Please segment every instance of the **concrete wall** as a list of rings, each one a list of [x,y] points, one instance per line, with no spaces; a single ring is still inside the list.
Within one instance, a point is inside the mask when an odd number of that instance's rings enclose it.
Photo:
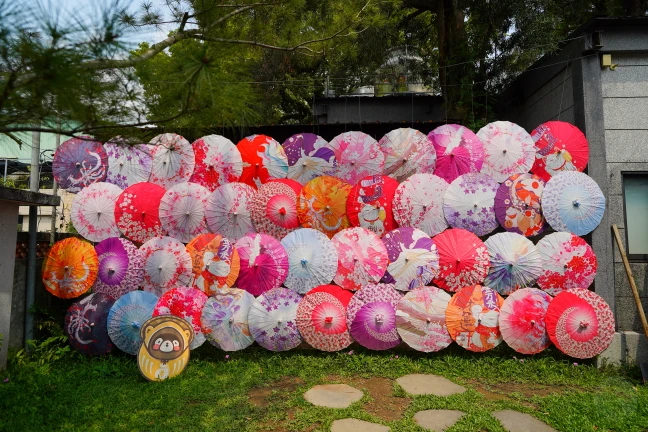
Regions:
[[[2,247],[0,250],[0,335],[2,335],[2,344],[0,347],[0,369],[6,368],[7,354],[10,336],[10,331],[12,320],[6,318],[11,317],[12,307],[13,287],[12,283],[14,272],[15,251],[13,247]],[[0,206],[0,237],[3,243],[11,245],[15,244],[17,235],[16,226],[16,222],[18,211],[18,205],[13,203],[3,202]]]

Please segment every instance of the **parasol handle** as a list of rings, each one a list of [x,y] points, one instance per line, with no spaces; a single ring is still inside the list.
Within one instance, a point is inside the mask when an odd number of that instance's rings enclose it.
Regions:
[[[634,297],[638,312],[646,337],[648,338],[648,325],[641,301],[629,263],[626,254],[625,249],[622,244],[620,236],[616,224],[612,224],[612,228],[616,242],[620,252],[627,276]]]

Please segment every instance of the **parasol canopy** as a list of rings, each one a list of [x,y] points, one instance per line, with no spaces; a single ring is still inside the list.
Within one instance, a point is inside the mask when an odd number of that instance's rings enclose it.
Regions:
[[[142,343],[141,333],[141,329],[144,323],[152,317],[154,308],[159,298],[153,293],[142,291],[132,291],[123,295],[117,299],[110,309],[107,320],[107,326],[108,334],[111,340],[117,348],[131,355],[136,355]]]
[[[265,135],[253,135],[242,139],[237,145],[241,155],[243,163],[243,169],[241,174],[240,181],[256,189],[261,185],[273,179],[278,179],[285,178],[288,173],[288,159],[283,147],[274,139]]]
[[[251,212],[252,219],[257,232],[267,234],[277,238],[282,238],[290,232],[300,226],[297,214],[297,199],[300,193],[288,185],[277,181],[271,181],[260,186],[252,199]]]
[[[393,283],[395,288],[402,291],[408,291],[422,285],[428,285],[439,271],[439,257],[436,246],[431,238],[421,230],[407,227],[402,227],[387,233],[382,239],[387,251],[389,262],[382,280],[387,283]]]
[[[614,316],[609,306],[600,296],[586,289],[570,289],[558,294],[550,303],[545,318],[547,331],[552,342],[563,352],[572,357],[584,359],[593,357],[604,351],[611,344],[615,331]]]
[[[102,241],[95,246],[95,251],[98,258],[98,276],[93,287],[93,292],[103,293],[117,299],[127,293],[138,289],[142,283],[144,275],[143,264],[143,259],[139,251],[135,245],[127,239],[112,237]]]
[[[102,182],[94,183],[78,192],[74,197],[70,214],[70,217],[74,227],[83,237],[93,242],[99,242],[110,237],[120,236],[120,232],[115,220],[115,202],[123,191],[119,187],[110,183]]]
[[[597,183],[586,174],[574,171],[557,173],[547,183],[543,192],[542,201],[544,216],[551,227],[557,231],[568,231],[580,236],[590,233],[600,224],[605,210],[605,198]]]
[[[401,341],[400,337],[396,328],[396,310],[402,295],[390,284],[369,284],[364,286],[351,298],[347,310],[347,325],[350,329],[351,336],[361,345],[372,350],[386,350],[396,347]]]
[[[324,175],[333,175],[336,168],[335,154],[331,148],[329,148],[328,142],[318,135],[310,133],[294,134],[283,142],[283,147],[288,159],[288,178],[297,181],[302,185],[304,185],[315,178]]]
[[[251,204],[255,193],[254,189],[246,184],[237,182],[232,182],[220,186],[209,196],[206,207],[205,216],[206,222],[209,228],[212,232],[220,234],[234,241],[235,241],[248,234],[256,232],[251,217]]]
[[[351,184],[355,184],[361,179],[368,176],[378,175],[382,175],[385,161],[385,156],[376,140],[363,132],[353,131],[351,132],[345,132],[335,137],[330,141],[329,146],[334,152],[337,168],[333,175]]]
[[[417,173],[433,173],[436,165],[436,151],[433,145],[426,135],[415,129],[409,128],[399,128],[389,132],[381,138],[378,144],[385,155],[385,159],[384,174],[389,176],[400,182]]]
[[[181,136],[173,133],[166,133],[154,137],[149,143],[153,160],[151,174],[149,178],[149,182],[159,185],[167,189],[179,183],[188,181],[193,172],[195,164],[195,156],[193,148],[189,142]]]
[[[152,162],[151,149],[145,144],[140,144],[132,145],[125,139],[119,136],[108,140],[110,141],[103,144],[108,157],[108,167],[105,181],[124,189],[137,183],[148,182],[152,168]]]
[[[502,337],[499,328],[499,316],[503,301],[502,297],[495,291],[485,286],[475,285],[473,286],[466,286],[459,290],[451,299],[446,310],[446,321],[449,334],[459,345],[470,351],[483,352],[493,348],[502,342]]]
[[[432,143],[436,151],[436,155],[437,159],[434,173],[445,180],[449,183],[453,181],[459,176],[463,174],[480,171],[484,161],[484,149],[481,140],[469,129],[463,126],[455,124],[448,124],[437,127],[428,134],[428,138]]]
[[[68,310],[65,318],[64,331],[68,338],[70,345],[76,350],[83,354],[90,356],[103,355],[109,353],[113,348],[113,344],[108,334],[107,325],[107,318],[111,307],[115,301],[112,297],[99,293],[88,295],[79,301],[72,304]]]
[[[446,310],[451,297],[448,293],[436,287],[430,286],[418,286],[407,293],[399,301],[396,312],[396,324],[398,333],[405,343],[415,350],[423,352],[436,352],[450,345],[452,341],[446,326]]]
[[[175,185],[168,189],[163,196],[160,202],[159,209],[159,215],[162,226],[168,233],[168,235],[177,239],[184,243],[188,242],[197,235],[207,232],[207,225],[205,219],[206,205],[210,195],[209,190],[199,184],[184,182]]]
[[[352,187],[344,181],[334,177],[328,176],[321,176],[310,181],[303,187],[298,200],[297,209],[299,221],[303,227],[316,229],[331,237],[341,230],[349,227],[350,223],[346,213],[346,205],[348,197]]]
[[[583,171],[587,165],[589,157],[589,146],[585,135],[575,126],[569,123],[560,121],[550,121],[540,125],[532,131],[531,136],[535,143],[536,152],[535,161],[530,171],[546,181],[558,173],[566,171]]]
[[[74,237],[70,237],[56,242],[51,248],[43,264],[42,278],[45,288],[56,297],[67,299],[78,297],[90,289],[97,277],[99,263],[94,249],[91,244]]]
[[[189,284],[191,280],[192,270],[192,261],[183,244],[171,237],[154,237],[142,245],[139,249],[144,262],[144,280],[143,289],[160,296],[170,289],[179,286],[185,286]]]
[[[165,193],[165,189],[152,183],[145,182],[133,185],[124,190],[116,201],[114,211],[116,222],[119,229],[124,236],[135,243],[143,243],[157,236],[166,235],[159,218],[159,210],[160,202]]]
[[[485,285],[495,290],[502,295],[509,295],[521,288],[532,286],[543,272],[542,258],[534,244],[522,235],[508,232],[491,235],[485,242],[489,252],[490,262],[490,270],[484,281]]]
[[[350,290],[359,290],[363,285],[379,282],[385,273],[388,263],[388,254],[385,246],[378,236],[365,228],[355,227],[343,230],[336,234],[331,241],[337,252],[338,261],[337,272],[334,278],[334,282],[343,288]]]
[[[570,233],[558,232],[547,235],[537,243],[537,248],[542,260],[542,272],[537,282],[538,286],[550,294],[554,296],[566,289],[588,288],[594,280],[597,270],[597,261],[595,253],[589,244],[583,239]]]
[[[533,139],[523,128],[516,124],[506,121],[496,121],[486,125],[478,131],[477,136],[482,141],[484,149],[484,161],[481,172],[489,175],[498,182],[502,182],[514,174],[528,173],[534,163],[536,151]]]
[[[212,192],[219,186],[226,183],[235,182],[239,180],[243,169],[243,163],[241,155],[237,147],[228,139],[219,135],[209,135],[198,139],[192,143],[192,146],[195,157],[195,166],[192,174],[188,181],[202,186]]]
[[[495,214],[494,200],[499,184],[491,177],[482,173],[468,173],[458,177],[448,186],[443,199],[443,208],[446,219],[452,228],[463,228],[479,236],[487,235],[499,226]]]
[[[478,237],[468,231],[460,229],[449,229],[434,237],[433,241],[437,247],[437,251],[439,255],[439,272],[437,277],[433,280],[434,284],[450,292],[455,292],[465,286],[470,286],[482,283],[488,273],[490,264],[488,249]]]
[[[543,231],[545,223],[541,207],[541,199],[544,188],[544,181],[534,174],[515,174],[504,181],[497,190],[495,198],[495,214],[499,223],[505,230],[529,237],[539,234]]]
[[[192,247],[187,249],[192,261],[192,283],[193,287],[198,289],[209,295],[213,295],[229,288],[233,286],[238,276],[240,268],[240,261],[238,252],[232,241],[220,235],[208,235],[200,237],[203,239],[211,238],[206,242],[199,240],[193,243]]]
[[[505,300],[500,312],[499,325],[503,340],[513,349],[523,354],[536,354],[547,348],[551,343],[546,329],[545,316],[552,297],[544,291],[534,288],[523,288],[511,294]]]
[[[256,233],[247,235],[238,240],[235,245],[240,257],[240,272],[237,281],[237,286],[256,296],[282,285],[288,275],[289,263],[288,255],[279,241],[265,234]]]
[[[348,329],[346,319],[347,307],[354,294],[335,285],[322,285],[308,292],[299,303],[297,311],[297,324],[299,332],[307,343],[313,347],[322,351],[332,352],[341,350],[349,346],[353,341]]]
[[[249,329],[255,341],[265,348],[272,351],[286,351],[296,347],[303,341],[297,326],[297,308],[302,297],[294,291],[284,288],[275,288],[259,296],[250,308],[248,319]]]
[[[433,174],[414,174],[398,186],[394,195],[393,204],[394,220],[402,227],[413,227],[421,230],[430,236],[434,236],[445,230],[448,226],[443,210],[443,197],[449,185],[445,180]]]
[[[393,216],[392,208],[393,198],[396,190],[399,185],[397,181],[387,176],[369,176],[360,180],[356,185],[352,187],[347,199],[346,206],[347,215],[352,226],[359,226],[367,229],[375,233],[380,237],[397,226]]]
[[[192,326],[194,333],[194,337],[190,345],[190,349],[194,349],[200,346],[204,343],[205,339],[201,326],[201,314],[208,297],[204,293],[197,289],[185,287],[177,287],[169,290],[160,297],[153,310],[153,317],[164,315],[171,315],[185,320]]]
[[[213,345],[225,351],[234,351],[241,350],[251,345],[254,341],[248,325],[248,314],[255,299],[253,295],[241,289],[232,288],[208,298],[202,310],[201,323],[203,333],[208,341]]]
[[[280,241],[288,257],[288,274],[283,285],[300,294],[304,294],[317,286],[331,283],[338,270],[338,253],[336,248],[328,237],[320,232],[309,228],[294,230]]]
[[[85,187],[97,182],[102,182],[106,179],[108,163],[108,156],[102,144],[89,137],[82,136],[69,139],[61,144],[55,152],[53,157],[52,166],[52,172],[55,180],[60,188],[72,193],[76,193]]]

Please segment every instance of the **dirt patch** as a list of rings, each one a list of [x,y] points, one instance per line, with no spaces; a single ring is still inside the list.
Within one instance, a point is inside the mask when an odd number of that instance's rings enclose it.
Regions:
[[[364,391],[369,394],[373,400],[364,405],[365,411],[379,418],[388,421],[399,420],[410,404],[412,398],[404,397],[397,397],[393,395],[393,381],[389,379],[378,377],[367,378],[355,377],[348,377],[330,376],[326,378],[325,382],[330,384],[337,383],[346,384]]]
[[[274,390],[283,393],[289,393],[294,391],[305,382],[302,379],[297,377],[285,377],[277,381],[271,383],[264,387],[254,388],[248,392],[248,399],[251,404],[260,407],[268,407],[270,397]]]
[[[474,389],[483,395],[489,400],[508,400],[512,399],[511,394],[516,393],[522,394],[526,398],[531,398],[535,396],[543,397],[555,394],[562,394],[568,391],[579,390],[583,390],[576,387],[570,386],[544,385],[530,384],[510,382],[506,382],[490,384],[485,384],[474,380],[469,382]]]

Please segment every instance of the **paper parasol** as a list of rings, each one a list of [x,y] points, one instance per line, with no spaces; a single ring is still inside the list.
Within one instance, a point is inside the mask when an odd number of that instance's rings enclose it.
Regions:
[[[297,212],[297,200],[299,193],[289,186],[278,181],[271,181],[260,186],[256,192],[252,200],[251,211],[251,216],[257,232],[263,233],[278,238],[282,238],[293,230],[300,227]]]
[[[444,195],[444,202],[443,206],[446,219],[452,228],[463,228],[479,236],[487,235],[499,226],[495,215],[494,200],[499,184],[493,179],[484,173],[468,173],[457,178],[449,185]]]
[[[198,139],[192,143],[193,150],[195,155],[195,167],[189,181],[203,186],[212,192],[219,186],[223,184],[238,181],[242,173],[243,167],[243,163],[241,155],[237,147],[228,139],[219,135],[209,135]]]
[[[453,181],[459,176],[463,174],[480,171],[484,161],[484,149],[481,140],[469,129],[463,126],[455,124],[447,124],[438,127],[428,134],[428,138],[432,143],[436,150],[437,159],[434,174],[444,179],[449,183]]]
[[[402,295],[390,284],[369,284],[362,287],[350,300],[347,310],[347,325],[350,329],[351,335],[358,343],[367,348],[375,350],[384,350],[396,347],[401,341],[400,337],[396,328],[396,310]]]
[[[165,193],[165,189],[152,183],[145,182],[133,185],[124,190],[118,198],[115,204],[114,212],[117,225],[122,234],[135,243],[143,243],[157,236],[166,235],[159,218],[159,210],[160,202]]]
[[[302,341],[296,322],[298,305],[302,297],[294,291],[284,288],[275,288],[259,296],[253,304],[248,315],[248,323],[250,331],[256,342],[266,349],[273,351],[287,351],[299,345]]]
[[[502,182],[514,174],[528,173],[534,162],[536,153],[533,139],[523,128],[516,124],[506,121],[496,121],[486,125],[479,130],[477,135],[483,144],[485,157],[481,172],[489,175],[498,182]]]
[[[192,259],[192,285],[206,294],[211,295],[222,292],[233,286],[238,276],[240,268],[240,262],[239,255],[232,241],[220,235],[216,235],[200,248],[192,249],[193,254]]]
[[[445,180],[433,174],[414,174],[397,187],[393,201],[394,220],[402,227],[413,227],[421,230],[431,236],[435,236],[449,227],[443,212],[443,197],[449,185]]]
[[[179,183],[188,181],[193,172],[195,164],[195,157],[193,148],[189,142],[181,136],[173,133],[165,133],[155,137],[149,142],[153,159],[151,176],[149,178],[149,182],[159,185],[167,189]]]
[[[380,237],[398,226],[394,220],[392,209],[393,198],[396,190],[399,185],[397,181],[387,176],[370,176],[362,179],[352,188],[347,198],[347,215],[352,226],[359,226],[367,229],[373,232]]]
[[[529,237],[539,234],[543,231],[545,223],[541,207],[541,199],[544,188],[544,182],[539,177],[532,174],[515,174],[507,179],[499,186],[495,198],[495,212],[498,222],[505,230]]]
[[[260,295],[274,288],[280,287],[288,275],[289,263],[288,255],[279,241],[265,234],[247,234],[236,242],[235,247],[239,254],[241,267],[237,281],[237,286],[256,296]]]
[[[334,152],[337,165],[335,176],[351,184],[355,184],[361,179],[368,176],[377,175],[382,175],[384,166],[385,155],[381,150],[376,140],[370,136],[362,132],[353,131],[351,132],[345,132],[335,137],[330,141],[329,146]]]
[[[452,339],[449,334],[446,325],[446,310],[451,297],[448,293],[436,287],[430,286],[420,286],[410,291],[399,301],[396,312],[396,324],[398,333],[405,343],[417,351],[426,352],[436,352],[446,347],[452,343]]]
[[[495,290],[502,295],[508,295],[519,289],[532,286],[543,272],[542,258],[534,244],[523,235],[508,232],[496,234],[488,238],[485,243],[489,251],[490,263],[490,270],[483,284]]]
[[[550,121],[542,124],[532,131],[531,136],[535,143],[536,155],[531,172],[539,176],[546,181],[552,176],[565,171],[583,171],[587,165],[589,157],[589,145],[585,136],[575,125],[560,121]]]
[[[363,285],[379,282],[385,273],[388,263],[388,255],[385,246],[378,236],[367,229],[356,227],[342,230],[333,237],[332,243],[336,250],[338,259],[337,273],[334,278],[335,283],[348,290],[359,290]]]
[[[95,251],[98,258],[98,276],[93,288],[93,292],[97,292],[105,294],[117,299],[128,292],[133,291],[138,289],[142,283],[144,275],[143,264],[143,259],[137,247],[127,239],[112,237],[102,241],[95,246]]]
[[[552,297],[543,291],[535,288],[524,288],[513,293],[505,299],[500,311],[499,324],[503,339],[511,348],[523,354],[536,354],[547,348],[550,344],[549,336],[546,330],[545,316]]]
[[[303,133],[293,135],[283,142],[283,147],[288,159],[288,178],[295,180],[304,185],[314,178],[325,175],[333,175],[335,171],[336,165],[335,156],[333,150],[329,147],[328,142],[318,135],[310,133]]]
[[[426,135],[417,130],[410,128],[400,128],[391,131],[382,137],[378,144],[385,155],[385,161],[384,174],[393,178],[400,182],[417,173],[433,173],[436,163],[436,151],[433,145]]]
[[[57,242],[51,247],[43,264],[42,278],[44,286],[49,292],[57,297],[67,299],[78,297],[90,289],[97,277],[99,265],[97,255],[91,244],[74,237],[70,237]]]
[[[208,297],[202,292],[194,288],[182,287],[177,287],[169,290],[160,297],[153,311],[153,317],[164,315],[172,315],[183,319],[193,326],[194,337],[190,345],[190,349],[194,349],[200,346],[204,343],[205,339],[201,326],[201,314]]]
[[[288,160],[285,152],[283,148],[277,141],[270,137],[265,135],[252,135],[241,140],[237,145],[243,161],[243,168],[240,181],[256,189],[262,184],[274,179],[286,178],[288,171]]]
[[[115,237],[121,235],[115,219],[115,202],[123,191],[118,186],[104,182],[97,182],[87,187],[78,192],[73,199],[70,217],[74,227],[83,237],[93,242],[99,242],[110,237]]]
[[[220,234],[234,241],[235,241],[248,234],[256,232],[251,217],[251,205],[255,190],[251,187],[243,183],[234,182],[225,184],[220,186],[212,193],[208,199],[205,213],[207,225],[212,232]]]
[[[436,246],[431,238],[422,231],[414,228],[402,227],[387,233],[382,239],[387,251],[389,262],[383,281],[387,283],[393,283],[396,289],[403,291],[408,291],[422,285],[428,285],[439,272],[439,257]]]
[[[433,280],[434,284],[450,292],[455,292],[463,287],[482,283],[488,273],[490,264],[488,250],[482,241],[472,233],[461,229],[450,229],[434,237],[433,241],[437,247],[437,251],[439,255],[439,272],[437,277]]]
[[[72,304],[68,310],[65,318],[64,331],[68,338],[70,345],[76,350],[83,354],[90,356],[104,355],[110,352],[114,346],[108,334],[107,325],[107,318],[111,307],[114,303],[116,299],[103,294],[97,293],[88,295],[79,301]]]
[[[106,181],[124,189],[137,183],[148,182],[152,168],[152,162],[151,149],[145,144],[140,144],[132,145],[125,139],[121,137],[114,137],[104,144],[108,159],[108,167]]]
[[[155,237],[145,243],[140,248],[140,252],[144,261],[144,280],[143,289],[160,296],[170,289],[179,286],[186,286],[191,282],[192,268],[192,261],[183,244],[171,237]]]
[[[141,329],[144,323],[152,317],[154,308],[158,301],[158,297],[152,293],[143,291],[131,291],[118,298],[112,306],[108,314],[107,325],[108,334],[111,340],[117,348],[131,355],[136,355],[142,343],[141,333]]]
[[[346,205],[348,196],[351,190],[352,186],[342,180],[328,176],[324,176],[313,179],[303,187],[299,197],[297,209],[300,222],[303,227],[316,229],[324,233],[330,238],[341,230],[349,227],[350,223],[346,213]]]
[[[184,243],[188,242],[197,235],[207,232],[207,225],[205,219],[206,208],[210,193],[208,189],[196,183],[183,182],[173,186],[167,190],[161,200],[159,208],[159,215],[162,226],[168,233],[168,235],[177,239]]]
[[[280,241],[288,257],[289,262],[288,273],[284,285],[300,294],[305,294],[314,287],[330,283],[338,271],[338,254],[336,248],[328,237],[320,232],[309,228],[294,230]]]
[[[103,182],[106,178],[108,163],[108,157],[102,144],[88,137],[76,137],[63,142],[54,153],[52,164],[52,172],[55,180],[60,188],[72,193],[76,193],[85,187],[97,182]]]
[[[241,350],[251,345],[254,341],[248,325],[248,315],[251,307],[255,300],[254,296],[244,290],[233,288],[208,298],[202,310],[201,323],[203,333],[208,341],[213,345],[225,351],[234,351]]]

